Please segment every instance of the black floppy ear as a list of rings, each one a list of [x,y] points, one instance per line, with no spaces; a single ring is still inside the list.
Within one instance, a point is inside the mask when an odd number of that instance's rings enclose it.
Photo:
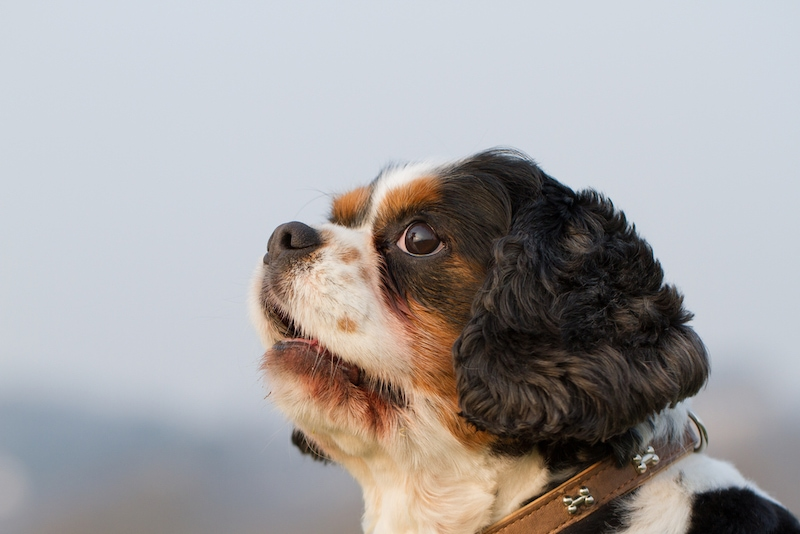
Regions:
[[[663,272],[648,246],[609,201],[593,191],[575,193],[545,175],[540,195],[516,207],[510,233],[495,243],[493,266],[474,304],[472,318],[453,347],[461,414],[479,428],[501,436],[539,441],[577,440],[594,443],[620,435],[653,414],[698,392],[708,376],[708,363],[704,345],[687,324],[692,315],[683,309],[681,296],[674,287],[663,284]]]
[[[295,428],[291,435],[291,442],[304,454],[311,456],[314,460],[322,462],[326,464],[331,463],[332,459],[323,451],[299,429]]]

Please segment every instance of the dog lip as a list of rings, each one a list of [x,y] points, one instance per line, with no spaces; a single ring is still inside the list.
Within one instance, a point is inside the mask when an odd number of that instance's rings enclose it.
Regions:
[[[354,386],[360,386],[365,376],[363,371],[356,365],[343,359],[339,356],[331,352],[320,344],[318,340],[314,339],[300,338],[286,338],[277,342],[272,348],[279,351],[296,348],[300,345],[304,345],[311,350],[307,350],[308,356],[315,358],[314,369],[325,363],[337,371],[342,373]]]
[[[315,339],[311,339],[298,337],[292,337],[283,339],[277,342],[276,345],[304,344],[310,347],[315,347],[320,346],[319,341]],[[326,350],[325,348],[321,350]]]

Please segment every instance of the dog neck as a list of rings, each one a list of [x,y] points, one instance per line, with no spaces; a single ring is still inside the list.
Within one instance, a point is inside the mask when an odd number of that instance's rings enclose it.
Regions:
[[[541,454],[534,453],[518,458],[489,457],[466,450],[451,451],[447,454],[422,456],[407,462],[379,455],[359,462],[347,462],[346,466],[362,486],[365,505],[363,528],[365,532],[373,534],[404,533],[472,533],[512,512],[531,496],[543,493],[552,480]]]
[[[338,460],[362,486],[365,508],[362,524],[364,532],[372,534],[407,533],[425,533],[472,534],[496,522],[575,474],[596,459],[597,447],[577,448],[557,451],[562,457],[555,462],[552,455],[538,446],[525,455],[487,454],[486,449],[474,449],[453,441],[452,436],[440,435],[433,441],[429,433],[425,442],[416,442],[407,430],[402,448],[392,450],[385,448],[362,451],[357,455],[336,455]],[[679,436],[687,421],[686,409],[679,404],[678,408],[667,410],[636,427],[631,434],[637,436],[633,448],[657,438]],[[600,447],[608,454],[611,447]]]

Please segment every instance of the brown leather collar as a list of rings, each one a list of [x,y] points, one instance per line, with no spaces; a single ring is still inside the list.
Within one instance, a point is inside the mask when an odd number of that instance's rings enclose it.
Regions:
[[[670,442],[666,440],[656,441],[639,454],[632,458],[631,464],[620,467],[613,458],[608,458],[595,464],[481,532],[483,534],[555,534],[567,527],[585,518],[606,503],[639,487],[665,468],[692,451],[700,452],[707,444],[707,434],[703,425],[693,413],[689,412],[689,416],[696,426],[699,433],[699,440],[688,425],[681,441]]]

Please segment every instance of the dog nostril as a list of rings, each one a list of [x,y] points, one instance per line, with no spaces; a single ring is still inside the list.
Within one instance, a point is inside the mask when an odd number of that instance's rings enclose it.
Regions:
[[[281,248],[286,249],[294,249],[305,248],[301,244],[301,237],[295,236],[290,230],[280,236],[280,244]]]
[[[267,252],[263,260],[265,264],[285,253],[300,253],[309,252],[322,244],[322,241],[317,231],[309,226],[299,222],[290,222],[277,227],[270,238],[268,243]]]
[[[291,222],[279,226],[275,231],[273,237],[269,242],[271,247],[274,239],[274,244],[282,250],[297,250],[306,248],[319,246],[321,242],[319,235],[316,230],[300,222]]]

